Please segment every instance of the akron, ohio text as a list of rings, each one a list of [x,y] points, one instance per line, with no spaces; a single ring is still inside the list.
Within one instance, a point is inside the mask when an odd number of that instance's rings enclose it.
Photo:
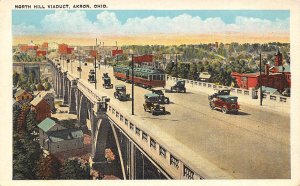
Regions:
[[[72,5],[66,4],[61,4],[59,5],[15,5],[15,9],[72,9],[88,9],[92,8],[96,9],[103,8],[107,8],[107,5],[105,4],[96,4],[92,5],[86,4],[76,4]]]

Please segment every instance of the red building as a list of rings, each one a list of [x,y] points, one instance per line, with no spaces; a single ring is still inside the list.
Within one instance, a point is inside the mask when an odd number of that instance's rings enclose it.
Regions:
[[[115,49],[117,50],[112,50],[112,56],[120,55],[123,54],[123,50],[119,49],[121,50]]]
[[[278,48],[278,51],[275,55],[275,62],[274,66],[282,66],[283,64],[283,59],[282,55],[279,50]]]
[[[133,58],[133,62],[136,63],[140,63],[146,62],[150,63],[148,62],[152,63],[153,61],[153,55],[141,55],[143,56],[138,56]]]
[[[31,106],[31,110],[36,112],[36,120],[39,122],[43,121],[45,118],[50,117],[51,117],[51,108],[49,104],[42,98],[44,97],[37,97],[30,102]]]
[[[36,52],[36,56],[39,57],[46,56],[47,52],[48,51],[42,50],[40,50]]]
[[[291,76],[290,69],[289,65],[283,65],[282,56],[282,54],[278,51],[275,55],[275,66],[271,67],[267,64],[265,66],[265,70],[262,72],[261,76],[259,73],[248,73],[246,74],[242,73],[242,74],[235,72],[231,72],[231,76],[235,78],[239,87],[245,89],[256,88],[260,86],[264,86],[274,88],[278,90],[280,92],[284,91],[287,88],[291,88]]]
[[[44,42],[41,46],[41,48],[46,49],[48,49],[48,42]]]
[[[67,44],[59,44],[58,46],[58,50],[60,54],[67,54],[68,46]]]
[[[97,50],[91,50],[90,55],[91,56],[95,58],[96,56],[97,58]]]
[[[68,47],[67,50],[67,54],[72,54],[72,53],[74,50],[74,48],[70,47]]]

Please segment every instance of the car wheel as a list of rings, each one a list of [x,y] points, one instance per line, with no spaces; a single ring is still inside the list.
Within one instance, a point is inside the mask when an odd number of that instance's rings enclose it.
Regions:
[[[209,105],[212,110],[216,109],[215,108],[214,104],[211,102],[210,101]]]
[[[169,98],[165,98],[165,103],[168,104],[169,104],[170,100],[169,102]]]
[[[222,107],[222,112],[225,114],[227,114],[228,111],[226,107]]]
[[[237,114],[239,113],[237,109],[235,112],[234,110],[234,114],[237,115],[239,115]]]

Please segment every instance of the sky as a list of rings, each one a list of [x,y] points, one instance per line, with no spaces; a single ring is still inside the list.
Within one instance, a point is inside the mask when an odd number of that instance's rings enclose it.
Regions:
[[[246,37],[250,37],[254,38],[253,43],[268,38],[268,41],[288,41],[290,28],[290,12],[287,10],[67,10],[12,10],[12,26],[13,36],[18,37],[23,37],[29,40],[28,36],[44,36],[42,35],[65,37],[94,37],[95,35],[109,38],[113,41],[117,37],[125,43],[143,44],[160,42],[164,45],[163,40],[170,44],[175,43],[194,43],[196,38],[201,35],[203,40],[212,41],[217,39],[221,40],[225,38],[226,42],[234,41],[238,38],[244,42],[248,42]],[[179,35],[184,37],[178,38]]]
[[[156,35],[160,34],[165,35],[196,35],[233,33],[242,34],[282,34],[289,35],[290,19],[290,14],[288,10],[68,10],[12,10],[12,28],[14,36],[40,35],[49,34],[70,36],[78,34],[96,34],[104,36],[120,36],[125,37],[127,36]]]

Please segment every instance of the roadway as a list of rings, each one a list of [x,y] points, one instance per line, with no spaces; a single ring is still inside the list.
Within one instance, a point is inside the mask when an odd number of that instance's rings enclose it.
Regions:
[[[164,94],[170,98],[171,103],[165,106],[167,111],[171,114],[157,116],[153,116],[149,113],[143,111],[144,94],[151,92],[141,87],[135,86],[135,118],[143,123],[145,128],[154,129],[159,133],[165,133],[173,139],[164,139],[163,135],[160,140],[171,141],[177,141],[200,156],[208,160],[236,178],[290,178],[290,115],[278,114],[268,110],[261,110],[246,104],[241,105],[242,110],[239,115],[224,114],[218,111],[212,110],[208,107],[207,93],[198,92],[187,89],[187,93],[170,93]],[[102,76],[103,72],[108,72],[113,84],[124,84],[127,88],[127,92],[131,94],[131,84],[117,80],[113,77],[112,68],[106,68],[102,65],[99,71],[97,67],[97,90],[100,90],[111,96],[111,99],[116,100],[113,96],[114,89],[106,89],[102,88]],[[87,66],[81,65],[82,69],[81,78],[87,82],[89,70],[94,69],[92,63]],[[131,101],[123,102],[117,101],[120,107],[126,114],[131,114]],[[78,63],[73,62],[72,67],[72,74],[79,77],[77,70]],[[71,72],[71,64],[68,64],[68,71]],[[168,81],[167,87],[171,86]],[[175,147],[180,150],[180,146]],[[65,69],[67,67],[65,62]]]

